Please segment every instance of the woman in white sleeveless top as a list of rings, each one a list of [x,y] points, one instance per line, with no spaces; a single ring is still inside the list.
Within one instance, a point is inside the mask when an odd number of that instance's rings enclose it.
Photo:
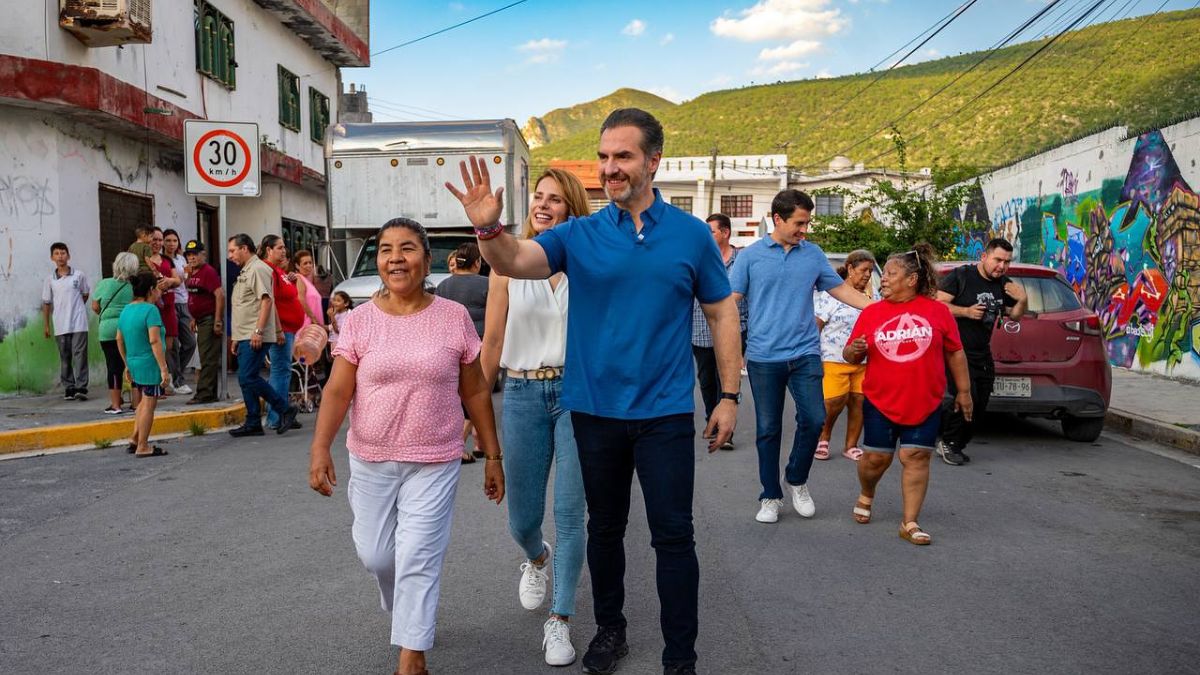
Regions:
[[[549,620],[545,623],[542,646],[547,664],[561,666],[574,662],[576,653],[570,641],[568,619],[574,614],[576,589],[584,560],[586,534],[584,525],[585,501],[580,465],[569,412],[559,405],[565,356],[568,296],[566,276],[561,273],[548,279],[528,280],[507,278],[494,273],[490,276],[481,361],[485,374],[493,384],[502,368],[506,370],[501,426],[509,501],[509,528],[526,559],[520,566],[519,599],[525,609],[535,610],[545,601],[548,578],[546,563],[552,562],[554,580]],[[523,235],[529,239],[568,219],[590,214],[585,188],[573,174],[557,169],[547,169],[538,180]],[[550,467],[555,467],[553,508],[556,533],[553,547],[543,539],[542,527]]]

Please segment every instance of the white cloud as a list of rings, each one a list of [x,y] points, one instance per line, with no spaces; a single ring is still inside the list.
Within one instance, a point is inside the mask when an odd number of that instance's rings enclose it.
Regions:
[[[827,69],[823,69],[814,75],[814,79],[829,79],[835,76]]]
[[[633,37],[640,37],[645,32],[646,26],[645,22],[635,18],[626,25],[622,30],[622,34]]]
[[[760,0],[757,4],[742,10],[734,17],[728,13],[710,22],[710,30],[716,35],[747,42],[794,39],[797,34],[820,35],[835,35],[846,29],[850,20],[842,14],[840,9],[830,7],[832,0]]]
[[[763,49],[759,54],[758,59],[764,61],[794,59],[815,52],[820,49],[822,43],[809,40],[797,40],[788,45],[777,47]]]
[[[529,64],[543,64],[555,62],[559,59],[569,43],[565,40],[546,38],[537,40],[530,40],[516,47],[517,51],[525,53],[529,55],[525,61]]]
[[[663,85],[665,86],[652,87],[648,89],[649,92],[676,103],[680,103],[685,99],[680,92],[670,85]]]
[[[809,68],[810,64],[806,62],[786,61],[780,61],[769,66],[765,65],[760,65],[750,71],[750,75],[761,76],[787,76],[801,70]]]
[[[924,53],[927,57],[931,58],[935,58],[941,56],[941,52],[934,48],[928,48]]]
[[[706,84],[712,86],[721,86],[729,84],[734,79],[730,75],[723,73],[719,73],[709,80]]]
[[[462,12],[467,8],[464,4],[460,2],[451,2],[449,5],[449,9],[454,12]]]
[[[675,40],[675,37],[673,33],[668,33],[662,37],[659,43],[660,45],[665,46],[669,44]]]

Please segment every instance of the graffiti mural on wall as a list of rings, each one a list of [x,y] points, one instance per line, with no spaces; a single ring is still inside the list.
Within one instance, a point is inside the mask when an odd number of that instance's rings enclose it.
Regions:
[[[1099,189],[1079,193],[1076,174],[1068,168],[1061,169],[1058,194],[1010,199],[993,209],[992,232],[967,233],[964,244],[969,248],[989,236],[1004,236],[1018,244],[1021,262],[1043,264],[1059,270],[1083,300],[1100,317],[1107,340],[1110,361],[1117,366],[1146,368],[1158,364],[1168,374],[1187,359],[1200,368],[1200,197],[1185,180],[1162,133],[1156,130],[1137,137],[1127,175],[1103,181]]]

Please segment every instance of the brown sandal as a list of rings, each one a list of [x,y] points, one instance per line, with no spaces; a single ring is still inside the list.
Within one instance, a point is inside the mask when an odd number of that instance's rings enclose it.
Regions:
[[[911,522],[901,524],[899,536],[909,542],[915,545],[929,545],[931,542],[931,536],[922,529],[916,521],[909,521]]]
[[[860,494],[853,510],[853,516],[856,522],[860,524],[868,524],[871,519],[871,507],[873,499]]]

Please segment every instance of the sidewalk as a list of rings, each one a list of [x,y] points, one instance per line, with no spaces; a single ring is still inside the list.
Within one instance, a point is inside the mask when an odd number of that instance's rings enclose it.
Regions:
[[[1107,428],[1135,437],[1147,439],[1200,455],[1200,385],[1157,375],[1132,371],[1122,368],[1113,368],[1113,383],[1111,400],[1106,422]]]
[[[116,416],[104,414],[103,409],[109,405],[108,391],[92,387],[87,401],[63,401],[61,390],[48,395],[0,398],[0,455],[73,446],[98,446],[106,443],[119,444],[132,435],[134,420],[132,412]],[[202,425],[207,432],[240,424],[244,420],[245,410],[235,378],[229,377],[229,400],[219,403],[200,405],[185,405],[191,395],[173,395],[158,402],[151,436],[196,432]]]

